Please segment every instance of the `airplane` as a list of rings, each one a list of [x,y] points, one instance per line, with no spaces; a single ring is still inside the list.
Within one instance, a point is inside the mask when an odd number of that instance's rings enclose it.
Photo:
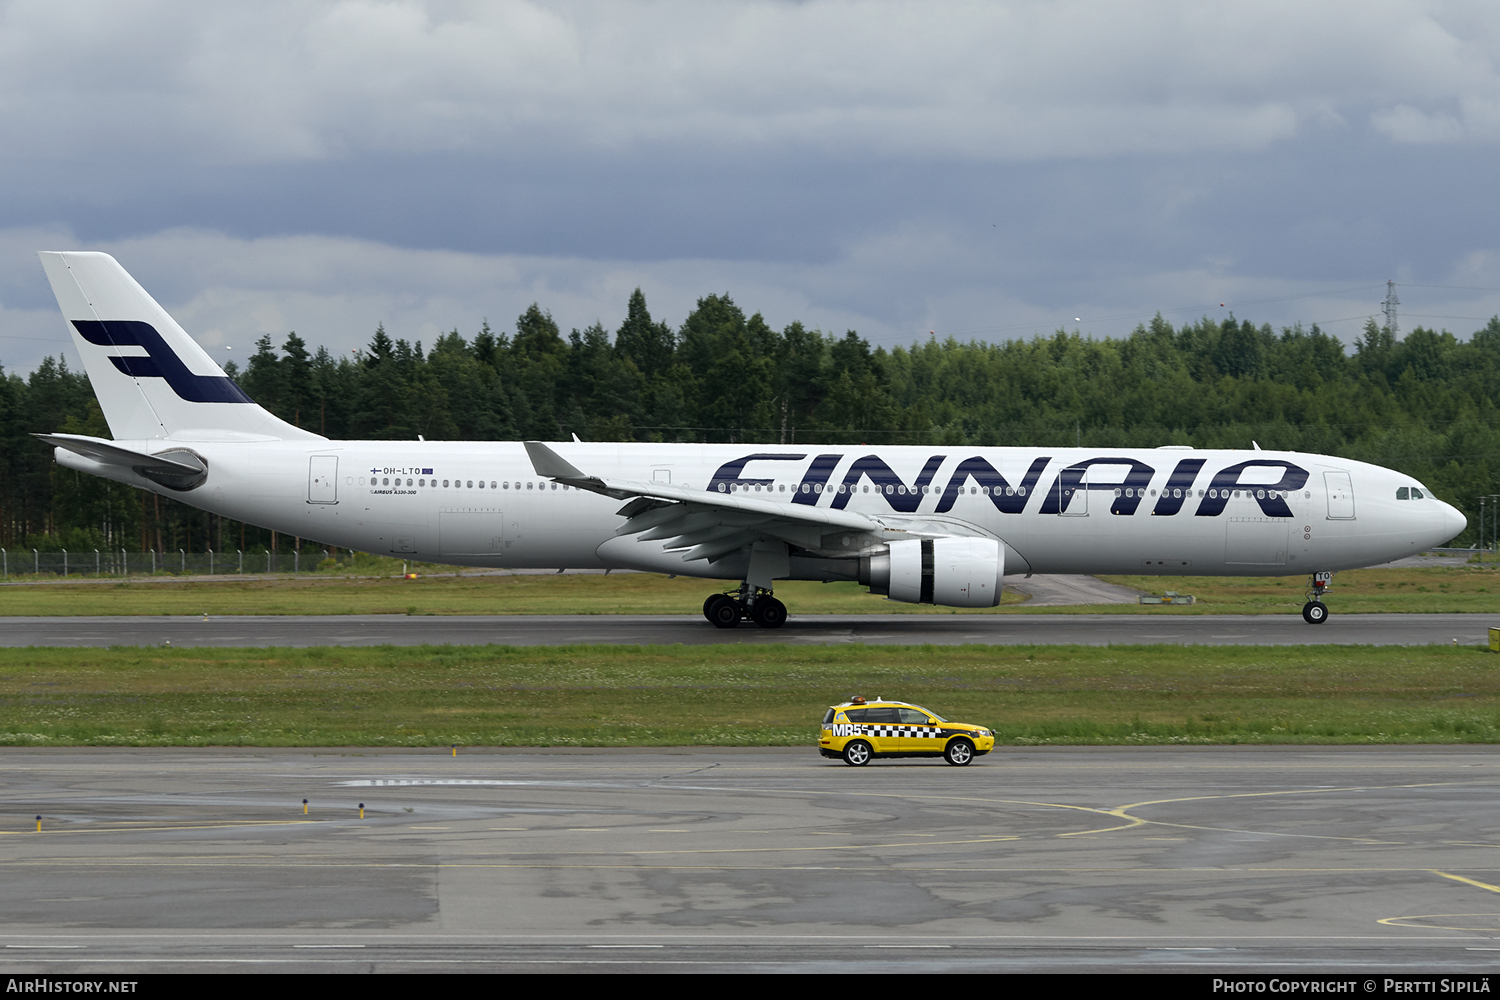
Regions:
[[[1388,562],[1446,542],[1467,527],[1464,515],[1408,475],[1361,462],[1289,451],[1122,448],[608,443],[331,440],[288,424],[253,402],[111,255],[94,252],[40,252],[43,266],[114,438],[39,433],[62,466],[165,495],[219,515],[332,545],[409,559],[477,567],[628,569],[740,583],[736,591],[709,594],[702,613],[716,627],[781,627],[789,611],[773,594],[779,580],[854,581],[894,601],[968,608],[997,607],[1005,574],[1309,575],[1304,621],[1320,625],[1329,615],[1323,599],[1333,572]]]

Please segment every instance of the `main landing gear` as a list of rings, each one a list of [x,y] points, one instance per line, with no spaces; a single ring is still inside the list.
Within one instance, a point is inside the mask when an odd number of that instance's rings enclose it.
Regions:
[[[773,597],[770,590],[742,585],[738,597],[723,593],[711,595],[704,603],[703,612],[706,619],[716,627],[726,629],[737,627],[742,619],[747,619],[764,628],[780,628],[785,622],[789,614],[784,604]]]
[[[1328,571],[1321,571],[1313,573],[1307,593],[1308,600],[1302,610],[1302,615],[1305,621],[1310,624],[1322,624],[1327,620],[1329,612],[1322,600],[1330,586],[1332,573]]]

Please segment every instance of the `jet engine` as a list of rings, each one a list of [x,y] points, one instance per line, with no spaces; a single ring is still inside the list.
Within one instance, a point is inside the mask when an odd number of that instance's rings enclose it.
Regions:
[[[873,593],[886,594],[893,600],[956,607],[994,607],[1000,603],[1004,565],[1004,545],[997,540],[965,537],[941,537],[890,542],[887,552],[860,559],[860,583],[869,586]]]

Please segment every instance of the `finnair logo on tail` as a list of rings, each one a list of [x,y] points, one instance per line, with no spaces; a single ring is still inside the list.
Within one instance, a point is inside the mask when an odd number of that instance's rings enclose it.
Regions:
[[[142,321],[96,321],[74,320],[73,324],[83,338],[91,344],[108,347],[140,347],[146,350],[148,356],[111,356],[110,360],[121,373],[137,378],[162,378],[180,398],[192,402],[233,403],[253,403],[229,378],[222,376],[202,376],[191,373],[154,327]]]

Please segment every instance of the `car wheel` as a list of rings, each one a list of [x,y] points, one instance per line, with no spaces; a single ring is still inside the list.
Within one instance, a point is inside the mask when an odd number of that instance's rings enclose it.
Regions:
[[[862,766],[867,764],[873,756],[871,745],[858,739],[847,744],[843,752],[843,758],[848,765],[855,766]]]
[[[949,742],[944,752],[944,756],[949,765],[964,766],[971,762],[975,754],[973,744],[966,739],[958,738]]]
[[[1328,610],[1321,602],[1311,601],[1304,605],[1302,613],[1305,621],[1310,624],[1322,624],[1327,620]]]
[[[742,609],[739,603],[726,595],[720,594],[711,599],[706,609],[706,617],[716,627],[723,629],[736,628],[742,616]]]
[[[761,597],[755,601],[751,614],[753,621],[758,625],[765,628],[780,628],[787,619],[787,611],[783,603],[773,597]]]

